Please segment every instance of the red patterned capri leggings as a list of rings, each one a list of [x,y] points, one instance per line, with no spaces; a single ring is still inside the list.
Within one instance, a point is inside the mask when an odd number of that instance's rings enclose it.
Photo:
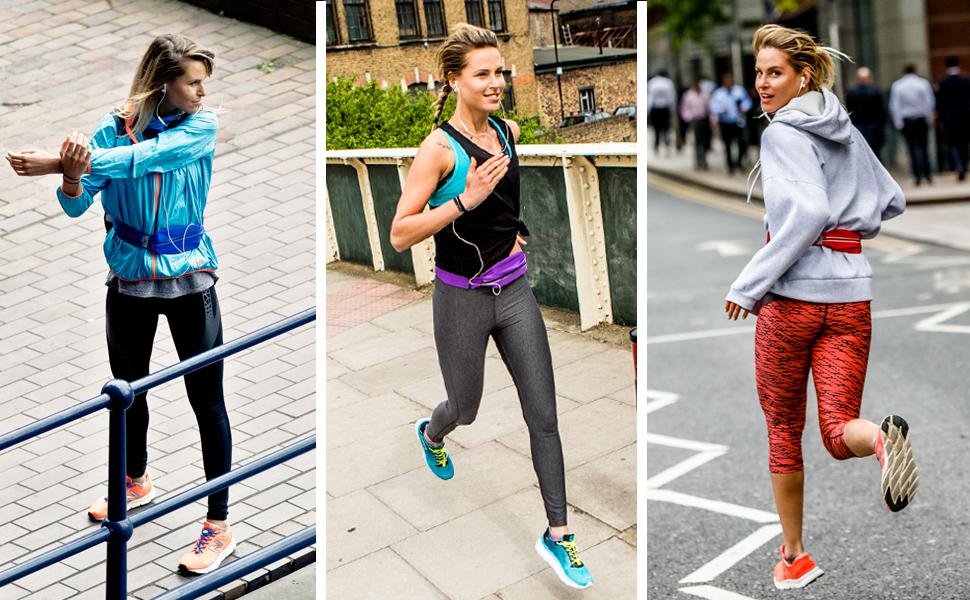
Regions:
[[[767,424],[769,443],[769,465],[771,473],[793,473],[803,470],[801,441],[806,415],[807,380],[810,369],[815,385],[821,434],[824,445],[833,457],[842,460],[855,456],[844,442],[845,423],[859,417],[871,337],[870,301],[847,303],[823,304],[779,298],[763,305],[757,319],[755,341],[755,366],[757,391]]]

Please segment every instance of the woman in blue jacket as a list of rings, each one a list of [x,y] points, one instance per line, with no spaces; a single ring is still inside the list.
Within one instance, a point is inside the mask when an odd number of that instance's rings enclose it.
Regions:
[[[7,156],[18,175],[62,174],[63,181],[55,193],[66,215],[79,218],[100,192],[107,232],[103,246],[109,269],[107,276],[106,331],[112,376],[131,381],[147,375],[159,315],[165,315],[180,359],[185,359],[222,344],[221,316],[215,289],[218,260],[203,222],[218,128],[217,114],[204,108],[205,81],[213,72],[214,54],[180,35],[157,36],[141,60],[125,104],[101,118],[88,144],[83,135],[75,134],[65,140],[59,156],[31,150]],[[200,428],[204,469],[207,481],[231,470],[231,432],[223,394],[223,364],[219,362],[184,376],[186,391]],[[237,545],[228,523],[228,489],[209,495],[207,516],[199,539],[179,562],[182,572],[204,573],[215,569]],[[128,509],[150,503],[156,494],[147,469],[148,408],[145,393],[138,395],[127,412]],[[88,513],[92,520],[104,519],[108,511],[105,497],[93,502]]]

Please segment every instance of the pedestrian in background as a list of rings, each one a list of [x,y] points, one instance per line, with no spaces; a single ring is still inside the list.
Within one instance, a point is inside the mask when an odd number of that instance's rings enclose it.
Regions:
[[[833,57],[845,56],[836,50],[818,45],[806,32],[769,24],[756,31],[752,45],[756,60],[756,85],[764,113],[774,115],[762,138],[760,157],[768,242],[751,258],[729,290],[724,306],[729,320],[752,312],[757,315],[754,349],[756,386],[768,431],[771,482],[784,539],[772,577],[778,589],[802,588],[823,573],[803,546],[804,474],[802,438],[805,423],[808,375],[811,371],[816,393],[820,430],[825,448],[838,460],[876,455],[881,471],[879,497],[892,512],[908,506],[919,484],[906,421],[890,414],[879,425],[860,416],[871,338],[872,269],[862,251],[862,240],[877,236],[882,221],[902,214],[906,203],[899,185],[881,165],[831,90],[835,77]]]
[[[934,92],[930,82],[916,74],[915,64],[907,64],[904,69],[904,74],[891,85],[889,107],[894,126],[901,131],[905,139],[915,182],[917,186],[925,179],[928,183],[932,183],[932,178],[927,147],[929,125],[933,123],[933,114],[936,102]]]
[[[692,85],[683,95],[680,106],[680,117],[687,123],[694,138],[694,165],[696,170],[708,170],[706,156],[710,149],[711,139],[711,129],[708,110],[709,98],[701,87],[701,78],[694,78]]]
[[[709,111],[716,122],[720,137],[724,145],[728,174],[744,168],[744,158],[747,148],[744,138],[745,115],[751,107],[752,103],[750,98],[742,86],[734,84],[733,73],[727,72],[722,75],[722,85],[713,92],[709,105]],[[737,148],[736,155],[732,153],[732,146]]]
[[[948,56],[945,62],[946,74],[939,84],[937,96],[937,108],[944,139],[947,146],[952,167],[958,174],[958,181],[964,181],[968,167],[968,145],[970,145],[970,79],[961,73],[957,56]]]
[[[666,70],[660,70],[657,75],[650,79],[647,86],[648,116],[649,121],[654,130],[655,135],[654,144],[654,152],[658,154],[661,143],[666,148],[669,156],[670,148],[669,133],[673,111],[677,104],[677,95],[674,83]]]
[[[868,67],[862,66],[856,70],[856,85],[847,92],[845,107],[853,123],[863,136],[875,155],[881,159],[881,150],[885,140],[885,126],[887,115],[883,94],[873,85],[871,71]]]

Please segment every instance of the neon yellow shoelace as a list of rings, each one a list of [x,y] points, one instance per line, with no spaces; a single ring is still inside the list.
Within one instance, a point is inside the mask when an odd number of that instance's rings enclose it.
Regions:
[[[581,567],[584,565],[578,556],[578,551],[574,542],[566,541],[559,541],[557,542],[566,552],[570,559],[571,565],[577,567]]]
[[[445,467],[447,464],[447,453],[442,446],[442,448],[435,448],[431,447],[433,448],[429,448],[435,457],[436,461],[436,465],[439,467]]]

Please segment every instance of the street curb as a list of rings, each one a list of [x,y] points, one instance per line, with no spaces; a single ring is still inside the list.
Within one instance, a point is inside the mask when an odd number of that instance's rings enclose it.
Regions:
[[[300,553],[289,556],[249,574],[238,580],[219,588],[210,595],[204,596],[205,600],[235,600],[249,593],[260,589],[267,585],[314,563],[316,558],[316,550],[311,548]]]
[[[712,192],[724,194],[746,200],[748,192],[746,187],[730,180],[717,182],[718,176],[709,174],[699,175],[692,171],[686,171],[650,165],[648,160],[647,170],[649,174],[654,174],[668,178],[684,184],[693,185]],[[970,201],[970,186],[963,195],[933,198],[923,198],[907,196],[907,205],[926,205],[945,204]],[[750,198],[763,203],[763,195],[760,184],[755,185]]]

